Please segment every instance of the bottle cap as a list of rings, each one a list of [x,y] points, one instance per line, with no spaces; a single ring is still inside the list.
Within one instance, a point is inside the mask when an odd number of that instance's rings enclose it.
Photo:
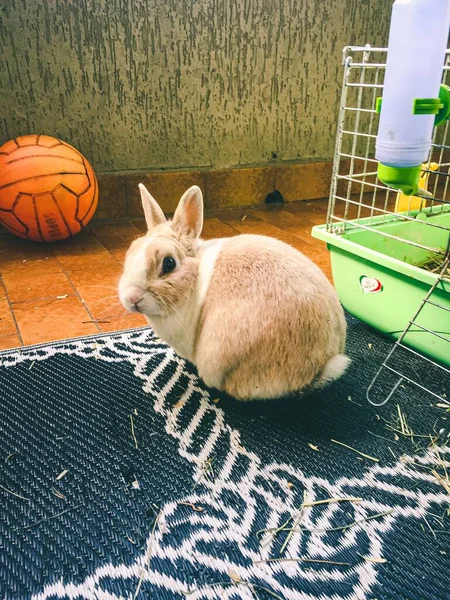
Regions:
[[[419,181],[420,173],[422,169],[422,165],[410,167],[397,167],[389,166],[379,163],[378,166],[378,179],[389,187],[400,190],[407,195],[415,195],[419,188]]]

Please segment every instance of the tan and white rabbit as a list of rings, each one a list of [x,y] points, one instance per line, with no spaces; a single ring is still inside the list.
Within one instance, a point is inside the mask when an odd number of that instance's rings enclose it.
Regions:
[[[318,388],[341,376],[350,361],[344,354],[346,325],[343,311],[334,288],[316,265],[294,248],[273,238],[256,235],[245,235],[207,241],[199,239],[203,225],[203,200],[201,191],[196,185],[187,190],[181,199],[172,221],[167,221],[160,207],[144,186],[139,184],[148,229],[148,233],[133,242],[126,255],[124,271],[119,284],[119,298],[127,311],[143,313],[156,334],[180,355],[195,364],[201,377],[208,386],[219,389],[240,400],[265,399],[280,397],[307,388]]]

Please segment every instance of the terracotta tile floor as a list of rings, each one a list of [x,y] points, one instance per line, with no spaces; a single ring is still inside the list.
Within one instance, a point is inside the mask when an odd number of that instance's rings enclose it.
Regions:
[[[140,315],[125,313],[117,297],[117,284],[122,271],[124,256],[131,242],[145,231],[144,220],[128,221],[91,223],[87,229],[70,240],[50,245],[32,243],[2,232],[0,236],[0,350],[54,340],[125,329],[144,325],[146,320]],[[291,244],[313,260],[331,277],[329,258],[325,245],[310,236],[312,225],[325,223],[327,201],[319,200],[228,211],[217,211],[206,215],[203,233],[204,238],[232,236],[242,233],[254,233],[272,236]]]

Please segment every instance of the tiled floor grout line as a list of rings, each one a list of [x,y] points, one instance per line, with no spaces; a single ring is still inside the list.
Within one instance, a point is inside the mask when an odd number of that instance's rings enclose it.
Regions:
[[[98,324],[97,319],[95,319],[83,298],[81,296],[70,278],[63,265],[56,254],[54,254],[55,258],[57,262],[60,266],[62,271],[66,277],[70,285],[73,289],[76,297],[80,300],[82,307],[85,309],[96,328],[99,333],[101,333],[101,329]]]
[[[11,304],[13,306],[20,304],[25,304],[23,303],[34,301],[39,302],[45,300],[55,300],[55,301],[60,299],[60,297],[56,296],[45,296],[43,297],[32,297],[24,300],[12,301]],[[63,294],[64,297],[74,296],[74,294]]]
[[[22,346],[24,346],[25,345],[23,341],[22,335],[19,328],[15,313],[13,309],[12,303],[10,300],[7,288],[3,281],[3,277],[2,279],[3,285],[5,291],[5,295],[9,308],[11,312],[16,329],[17,334],[10,334],[13,335],[17,335]],[[4,336],[2,337],[6,337],[8,336]]]
[[[90,230],[90,231],[92,234],[113,259],[117,264],[119,266],[123,269],[123,265],[117,259],[110,250],[108,250],[96,233],[96,232],[91,229]]]
[[[235,232],[236,232],[237,235],[242,235],[241,232],[232,225],[229,224],[219,219],[218,219],[220,223],[227,226]]]
[[[257,216],[253,215],[252,214],[252,218],[257,220],[264,224],[268,224],[276,229],[282,233],[286,233],[293,236],[300,241],[303,242],[305,241],[296,233],[292,231],[279,227],[275,225],[269,221]],[[235,231],[239,235],[243,235],[242,232],[233,225],[225,221],[218,219],[222,224],[226,225]]]

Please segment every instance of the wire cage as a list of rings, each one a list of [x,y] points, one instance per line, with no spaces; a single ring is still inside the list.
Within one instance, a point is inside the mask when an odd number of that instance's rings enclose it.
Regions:
[[[365,47],[346,47],[343,54],[344,74],[331,188],[326,225],[315,227],[312,235],[327,242],[330,252],[334,282],[343,306],[357,317],[397,340],[368,389],[367,397],[373,404],[382,405],[401,387],[408,383],[415,385],[444,403],[449,403],[450,389],[450,141],[449,122],[435,129],[429,159],[422,166],[418,194],[410,197],[378,181],[375,148],[378,125],[377,99],[382,96],[387,48]],[[419,358],[428,375],[432,370],[434,386],[424,387],[416,361],[410,361],[412,355]],[[450,78],[450,49],[443,67],[443,84]]]

